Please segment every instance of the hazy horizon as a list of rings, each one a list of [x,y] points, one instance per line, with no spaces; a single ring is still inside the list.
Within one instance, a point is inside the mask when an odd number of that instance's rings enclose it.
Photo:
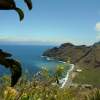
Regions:
[[[90,46],[96,43],[100,42],[100,41],[95,42],[91,44],[79,44],[71,42],[67,42],[59,43],[45,42],[37,41],[2,41],[1,43],[0,41],[0,45],[35,45],[40,46],[38,45],[43,46],[59,46],[65,43],[70,43],[74,45],[79,46],[83,45]]]
[[[4,11],[0,10],[0,43],[15,43],[19,44],[24,43],[29,44],[27,43],[38,44],[52,44],[57,45],[68,42],[79,45],[90,45],[100,40],[100,0],[74,0],[76,1],[68,0],[32,0],[33,2],[33,7],[32,11],[28,11],[28,10],[25,4],[21,1],[15,0],[17,4],[17,6],[22,8],[25,13],[25,17],[23,21],[21,23],[19,20],[17,13],[14,11]]]

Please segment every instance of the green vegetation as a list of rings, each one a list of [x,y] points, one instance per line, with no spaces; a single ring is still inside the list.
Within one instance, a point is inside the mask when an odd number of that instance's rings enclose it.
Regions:
[[[59,85],[55,84],[57,85],[52,85],[52,81],[55,81],[53,77],[51,78],[47,78],[49,79],[44,81],[40,80],[36,80],[34,77],[33,80],[30,82],[24,78],[19,81],[15,88],[16,89],[9,87],[8,86],[10,82],[10,80],[8,79],[11,79],[7,77],[9,76],[6,76],[1,79],[2,84],[1,85],[0,90],[2,89],[2,91],[0,91],[0,97],[1,99],[0,100],[16,100],[14,99],[21,100],[67,100],[65,99],[69,100],[73,100],[74,96],[74,94],[72,94],[70,89],[65,89],[67,88],[61,89],[60,90]],[[5,82],[4,80],[6,80],[6,84]]]
[[[77,74],[73,81],[73,82],[81,84],[91,84],[96,87],[100,87],[100,77],[99,79],[100,73],[100,68],[96,68],[90,67],[87,68],[85,67],[80,69],[82,69],[82,72],[78,73]]]
[[[8,76],[4,76],[0,78],[0,90],[3,90],[1,91],[0,92],[0,100],[100,100],[99,97],[100,99],[100,92],[98,88],[98,90],[93,88],[93,89],[84,88],[84,89],[80,87],[71,87],[67,88],[69,87],[60,88],[60,85],[55,83],[57,82],[57,81],[55,76],[59,76],[56,78],[60,79],[65,70],[63,69],[67,68],[64,66],[68,64],[62,64],[64,65],[60,65],[56,68],[54,76],[50,76],[49,73],[48,69],[46,68],[42,68],[41,73],[39,74],[41,77],[41,79],[38,78],[38,76],[33,76],[32,82],[28,80],[26,75],[24,74],[14,88],[8,86],[10,86],[10,77]]]
[[[66,87],[62,89],[63,88],[59,88],[59,85],[52,85],[52,83],[51,79],[54,79],[52,78],[47,78],[49,79],[45,81],[43,80],[44,81],[40,80],[36,80],[33,76],[33,80],[31,82],[26,79],[25,78],[24,76],[22,80],[21,78],[17,85],[13,88],[9,87],[8,86],[10,82],[9,78],[8,76],[4,76],[0,81],[3,83],[0,86],[0,90],[3,90],[1,91],[0,92],[0,100],[100,100],[100,99],[97,98],[100,98],[100,91],[96,89],[90,90],[92,89],[82,89],[78,87],[77,88],[73,87],[74,88],[68,88]],[[5,79],[6,81],[6,82],[4,81]]]

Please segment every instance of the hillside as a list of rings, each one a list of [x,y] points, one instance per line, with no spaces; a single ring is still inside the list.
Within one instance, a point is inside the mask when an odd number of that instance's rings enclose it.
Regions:
[[[83,66],[88,67],[100,67],[100,42],[99,42],[97,43],[96,43],[90,46],[83,45],[77,46],[70,43],[65,43],[63,44],[59,47],[55,47],[51,49],[46,50],[43,54],[43,56],[45,56],[53,58],[59,60],[66,61],[70,59],[71,63],[76,64],[80,67],[85,67]]]

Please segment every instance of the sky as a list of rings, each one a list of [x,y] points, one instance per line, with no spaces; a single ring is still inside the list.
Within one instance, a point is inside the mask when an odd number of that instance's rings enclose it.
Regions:
[[[30,12],[23,1],[24,0],[15,0],[17,4],[18,7],[22,8],[25,14],[25,16],[24,20],[20,22],[19,19],[19,18],[16,12],[12,10],[13,11],[6,11],[0,10],[0,43],[17,43],[22,44],[20,43],[31,44],[47,44],[45,45],[54,44],[61,44],[66,42],[70,42],[79,45],[84,45],[82,44],[89,45],[90,45],[98,41],[100,41],[100,0],[32,0],[33,4],[33,8]]]

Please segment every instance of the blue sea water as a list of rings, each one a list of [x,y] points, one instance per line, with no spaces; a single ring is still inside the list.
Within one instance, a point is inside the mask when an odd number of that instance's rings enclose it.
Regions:
[[[23,72],[30,73],[32,75],[38,71],[43,67],[47,67],[49,70],[53,70],[60,62],[53,60],[48,60],[45,58],[41,57],[44,51],[48,49],[54,47],[52,46],[46,46],[30,45],[0,45],[0,49],[2,49],[7,52],[11,53],[13,55],[13,59],[14,58],[20,61],[22,66]],[[9,72],[9,69],[7,69],[0,65],[0,76],[6,74],[10,73]]]

